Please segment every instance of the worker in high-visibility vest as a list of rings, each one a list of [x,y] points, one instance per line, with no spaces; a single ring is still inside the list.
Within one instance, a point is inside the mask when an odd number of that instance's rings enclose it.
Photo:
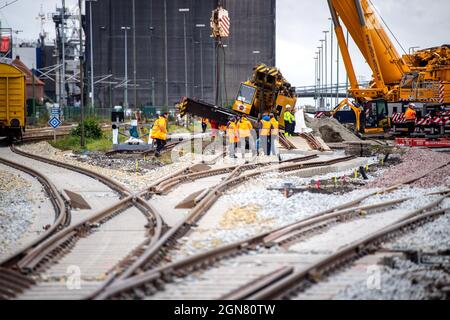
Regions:
[[[269,156],[271,152],[271,128],[272,126],[270,120],[270,116],[266,115],[264,115],[260,121],[259,124],[259,135],[260,143],[263,148],[265,156]]]
[[[231,117],[230,120],[227,125],[226,129],[229,145],[229,149],[230,157],[233,158],[237,158],[235,154],[235,151],[237,147],[239,141],[238,126],[236,117]]]
[[[276,145],[277,142],[279,138],[279,121],[276,119],[274,114],[272,113],[270,114],[271,132],[271,154],[274,155],[278,155],[278,151]]]
[[[405,113],[405,116],[406,124],[408,127],[409,134],[413,133],[414,132],[415,124],[417,117],[416,107],[415,104],[411,103],[410,103]]]
[[[238,121],[239,137],[241,149],[242,158],[245,159],[246,149],[251,150],[253,156],[256,156],[256,152],[254,144],[254,138],[252,134],[253,129],[253,125],[251,123],[247,118],[246,115],[242,115],[240,120]]]
[[[201,122],[202,128],[202,132],[205,133],[206,133],[208,122],[209,122],[207,118],[202,118]]]
[[[161,152],[166,144],[168,130],[167,127],[168,113],[163,113],[165,114],[160,115],[158,119],[154,122],[151,133],[151,137],[155,142],[156,140],[156,147],[155,156],[158,157],[160,156]]]
[[[294,134],[295,126],[295,117],[292,112],[292,108],[289,104],[287,107],[286,105],[286,110],[284,114],[285,130],[285,136],[291,136]]]

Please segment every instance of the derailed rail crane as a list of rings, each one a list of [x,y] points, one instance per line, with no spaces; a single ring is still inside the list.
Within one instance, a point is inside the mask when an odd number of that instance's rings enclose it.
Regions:
[[[241,83],[236,99],[233,104],[231,109],[220,106],[218,97],[216,97],[216,106],[200,100],[187,97],[183,98],[178,107],[181,116],[188,114],[215,120],[220,125],[226,125],[230,117],[244,114],[248,116],[249,120],[255,123],[260,115],[264,113],[274,113],[279,119],[280,125],[284,126],[283,116],[287,105],[295,106],[296,100],[294,89],[277,68],[261,64],[254,67],[252,75],[248,81]],[[212,14],[211,21],[212,37],[216,39],[219,48],[223,39],[229,36],[230,20],[228,16],[228,12],[220,5]],[[217,78],[217,93],[220,89],[220,76],[218,73]]]
[[[379,18],[369,0],[327,0],[335,28],[336,35],[350,82],[349,93],[362,108],[358,120],[362,123],[360,132],[382,132],[388,125],[400,130],[404,121],[401,116],[406,104],[413,102],[422,105],[422,117],[416,121],[416,133],[423,136],[432,132],[436,133],[435,126],[439,125],[439,136],[447,136],[450,132],[450,121],[449,117],[450,99],[450,46],[446,45],[422,50],[400,56],[384,29]],[[373,72],[373,78],[369,87],[364,88],[359,86],[342,27],[341,22],[345,25],[354,41]],[[389,109],[390,105],[397,109],[391,119]],[[339,108],[348,102],[343,100]],[[372,124],[365,128],[368,123]]]
[[[279,119],[280,125],[284,126],[283,116],[287,106],[295,106],[296,102],[295,92],[291,86],[284,78],[278,69],[261,64],[254,68],[254,72],[251,78],[247,81],[241,84],[239,91],[231,109],[219,106],[215,106],[202,101],[189,98],[184,98],[179,105],[179,109],[181,116],[187,114],[216,120],[219,125],[224,125],[228,122],[230,117],[237,115],[246,115],[251,120],[256,121],[261,114],[266,113],[274,113]]]

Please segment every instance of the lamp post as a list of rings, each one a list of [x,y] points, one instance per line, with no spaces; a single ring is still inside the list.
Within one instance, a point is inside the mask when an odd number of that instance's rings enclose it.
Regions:
[[[169,103],[169,88],[168,67],[168,36],[167,15],[167,0],[164,0],[164,49],[165,69],[165,106],[168,107]]]
[[[336,105],[339,104],[339,84],[340,78],[339,80],[340,64],[340,49],[338,41],[336,46],[337,48],[337,65],[336,88]]]
[[[330,46],[331,54],[330,61],[331,69],[330,73],[331,75],[330,90],[330,94],[332,105],[333,103],[333,93],[332,95],[333,89],[333,68],[334,60],[333,62],[334,52],[334,42],[333,44],[334,37],[333,32],[334,34],[334,29],[333,22],[331,18],[329,18],[331,24],[330,25]]]
[[[188,8],[179,8],[179,12],[183,14],[184,28],[184,49],[185,69],[185,96],[188,97],[188,79],[187,60],[187,44],[186,25],[186,14],[191,10]]]
[[[92,6],[92,2],[97,2],[97,0],[85,0],[85,1],[89,2],[89,8],[90,16],[89,14],[90,23],[89,21],[90,31],[89,29],[90,35],[90,70],[91,76],[90,74],[91,90],[91,94],[90,92],[91,100],[91,108],[94,109],[95,100],[94,93],[94,62],[93,57],[94,53],[93,46],[93,33]]]
[[[324,43],[325,41],[325,47],[324,49],[325,53],[324,57],[325,65],[325,105],[328,106],[328,96],[327,92],[328,88],[328,59],[328,53],[327,38],[327,34],[330,32],[327,30],[325,31],[323,31],[325,38]]]
[[[320,39],[321,45],[319,48],[320,54],[319,60],[320,58],[320,106],[323,107],[324,95],[324,51],[324,41],[326,41],[322,39],[321,41]]]
[[[202,33],[202,29],[206,27],[206,25],[204,24],[196,24],[196,28],[199,28],[200,38],[199,37],[200,43],[200,69],[201,89],[201,99],[204,100],[204,80],[203,75],[203,48]]]
[[[155,84],[153,72],[153,65],[152,67],[153,60],[152,49],[153,37],[154,27],[149,27],[150,33],[150,56],[149,54],[150,60],[150,78],[152,90],[152,106],[155,106]]]
[[[61,46],[62,52],[62,67],[61,72],[62,70],[61,80],[60,93],[61,91],[60,98],[60,105],[61,107],[65,106],[66,96],[65,82],[66,80],[66,59],[65,61],[66,55],[65,44],[66,40],[65,33],[65,0],[62,0],[61,24],[61,31],[62,37],[61,35],[62,48]],[[80,16],[81,16],[82,5],[80,0],[79,4]],[[80,36],[81,38],[81,34],[80,32]]]
[[[127,45],[128,47],[127,38],[127,31],[131,29],[131,27],[122,26],[121,28],[124,32],[125,37],[124,44],[125,47],[124,64],[125,69],[124,74],[124,107],[128,109],[128,50]]]
[[[136,12],[135,0],[133,0],[132,3],[132,12],[133,18],[132,16],[132,21],[133,27],[132,25],[133,31],[133,79],[134,99],[134,108],[138,109],[137,102],[137,69],[136,64],[137,60],[136,45],[136,17],[135,10]]]
[[[79,12],[79,47],[80,45],[79,52],[79,61],[80,83],[80,108],[81,124],[80,122],[81,129],[81,133],[80,144],[83,149],[85,146],[85,137],[84,114],[84,87],[83,62],[83,35],[82,12],[82,0],[78,0]],[[62,54],[65,55],[65,52]]]
[[[314,94],[315,106],[317,110],[317,92],[318,74],[318,52],[316,52],[316,56],[314,57],[315,63],[315,77]]]

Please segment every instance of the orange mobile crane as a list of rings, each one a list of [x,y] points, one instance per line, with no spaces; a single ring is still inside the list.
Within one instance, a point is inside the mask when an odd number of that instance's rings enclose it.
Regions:
[[[383,27],[374,7],[369,0],[327,0],[335,28],[337,38],[350,84],[349,93],[364,109],[362,113],[367,118],[375,118],[374,132],[381,129],[386,123],[394,128],[394,133],[407,132],[403,125],[405,121],[403,113],[405,106],[413,101],[419,108],[418,118],[414,132],[416,136],[430,136],[434,138],[446,136],[450,133],[450,46],[448,45],[422,50],[400,56]],[[355,72],[342,27],[340,22],[344,24],[372,71],[373,78],[369,87],[360,87]]]

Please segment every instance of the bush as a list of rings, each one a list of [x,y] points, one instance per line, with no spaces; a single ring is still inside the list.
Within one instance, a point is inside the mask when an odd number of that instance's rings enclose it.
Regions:
[[[85,137],[87,138],[98,139],[102,138],[103,135],[102,130],[100,125],[96,120],[92,119],[89,119],[84,121],[85,133]],[[79,124],[76,128],[72,130],[71,135],[76,136],[80,137],[81,135],[81,124]]]

